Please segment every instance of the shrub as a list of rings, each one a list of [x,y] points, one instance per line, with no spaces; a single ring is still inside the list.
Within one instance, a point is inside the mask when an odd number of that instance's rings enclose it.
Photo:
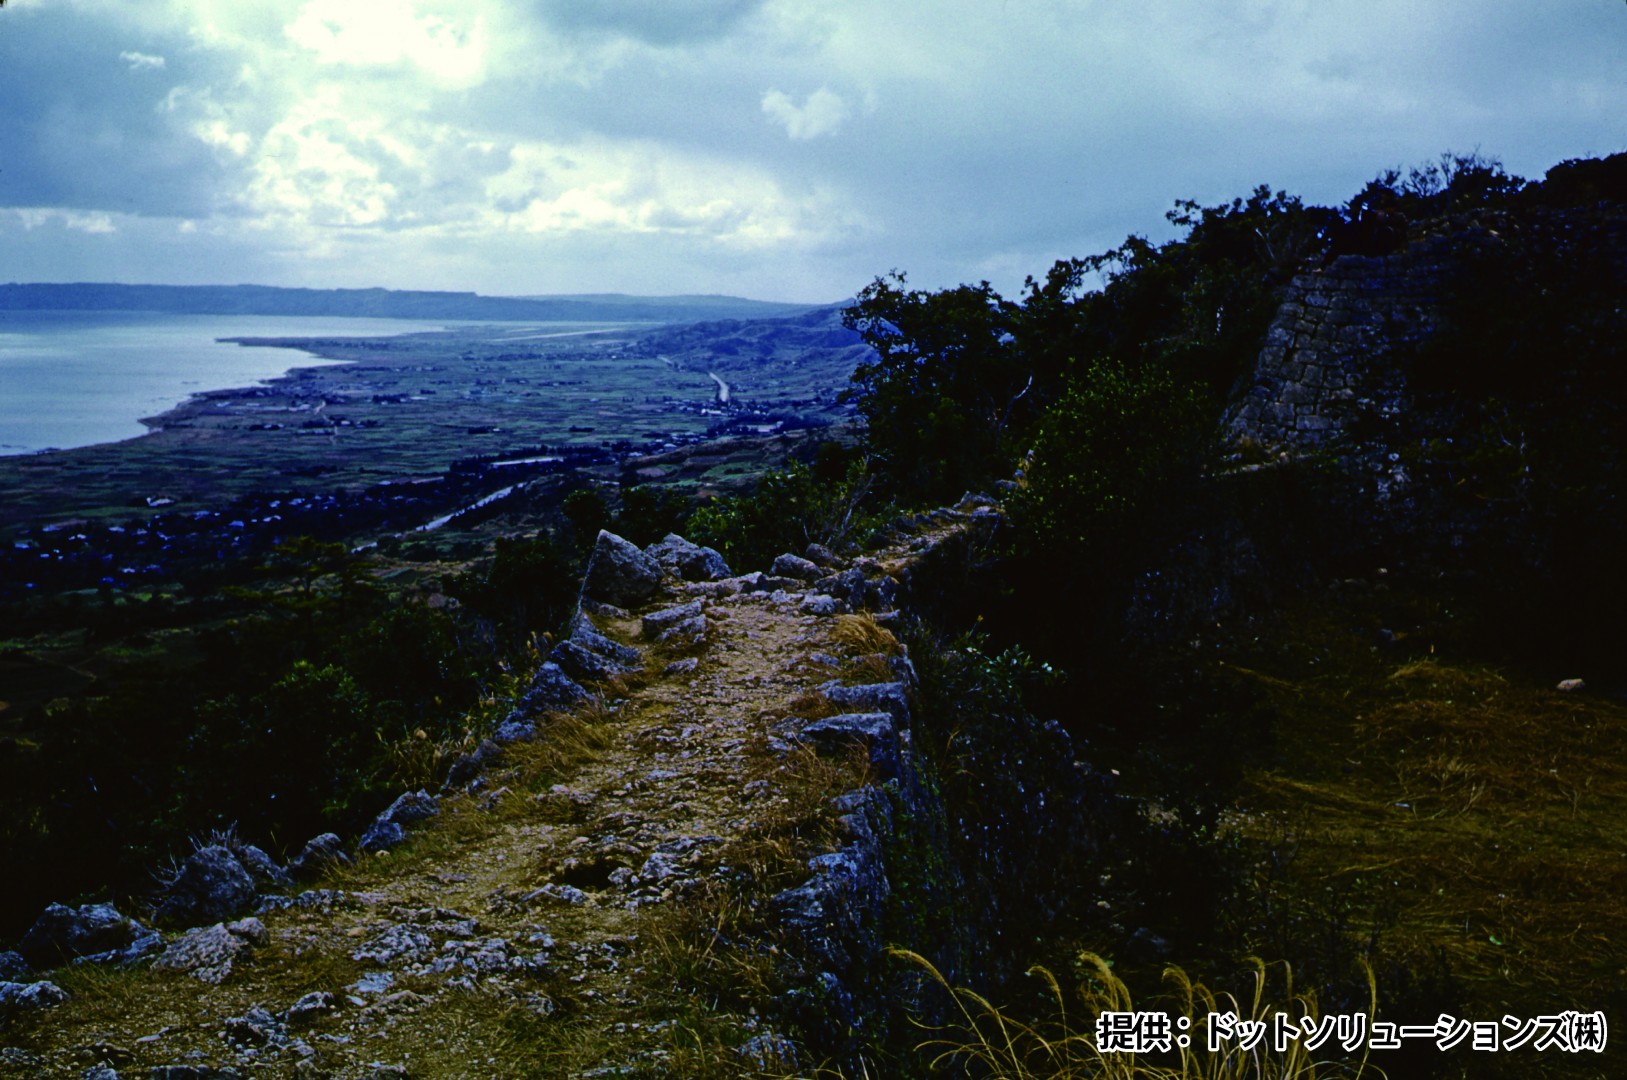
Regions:
[[[872,476],[864,459],[853,461],[840,481],[823,480],[813,469],[800,463],[763,475],[752,495],[720,498],[696,510],[687,527],[691,540],[719,548],[737,572],[749,567],[764,569],[782,552],[800,553],[811,543],[831,545],[864,536],[876,525],[877,514],[871,507]]]

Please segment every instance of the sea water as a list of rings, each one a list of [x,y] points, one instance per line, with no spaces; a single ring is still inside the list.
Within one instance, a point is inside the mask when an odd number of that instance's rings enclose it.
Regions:
[[[449,323],[393,319],[235,315],[184,315],[132,312],[0,311],[0,456],[105,443],[140,436],[148,430],[139,420],[161,414],[198,392],[244,387],[279,377],[291,369],[337,363],[285,348],[248,347],[217,341],[220,337],[383,337],[440,329]]]

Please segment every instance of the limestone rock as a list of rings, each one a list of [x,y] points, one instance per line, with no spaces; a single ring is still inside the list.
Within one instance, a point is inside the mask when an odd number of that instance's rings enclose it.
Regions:
[[[601,659],[626,670],[638,670],[643,664],[643,655],[638,649],[617,643],[601,633],[584,611],[579,611],[572,621],[568,640],[594,654]]]
[[[898,734],[892,714],[883,712],[843,714],[814,720],[801,727],[800,737],[824,748],[837,748],[857,742],[867,749],[870,761],[885,777],[898,777],[902,769]]]
[[[530,721],[543,712],[568,710],[589,697],[588,692],[567,675],[555,662],[544,662],[508,719],[515,721]]]
[[[248,1011],[245,1015],[227,1018],[224,1025],[224,1034],[229,1042],[239,1047],[260,1047],[281,1045],[287,1043],[282,1024],[276,1017],[262,1007],[256,1006]]]
[[[276,864],[269,854],[255,846],[250,845],[242,847],[235,852],[239,861],[255,882],[262,887],[284,888],[293,884],[293,880],[287,871]]]
[[[49,905],[25,934],[18,946],[19,956],[35,969],[48,968],[75,958],[94,957],[117,961],[126,950],[154,936],[151,931],[121,914],[110,903],[85,905],[76,909],[54,903]]]
[[[220,921],[243,912],[253,905],[258,891],[252,877],[232,851],[222,844],[211,844],[199,849],[189,857],[164,891],[156,912],[159,919],[190,925],[211,921]]]
[[[641,629],[644,637],[656,639],[681,624],[702,616],[702,601],[695,600],[687,603],[658,611],[644,616],[641,621]]]
[[[788,1038],[773,1032],[766,1032],[749,1038],[738,1047],[737,1052],[755,1071],[780,1073],[796,1069],[800,1064],[795,1045]]]
[[[253,917],[249,917],[226,924],[227,931],[253,946],[262,947],[269,944],[270,938],[269,932],[260,919]]]
[[[403,842],[406,837],[405,827],[440,813],[437,799],[423,791],[412,793],[405,793],[376,817],[357,845],[363,851],[382,851]]]
[[[814,593],[809,593],[799,606],[799,610],[804,613],[822,617],[827,617],[845,613],[849,608],[844,601],[829,595]]]
[[[21,981],[31,970],[30,966],[20,953],[12,951],[0,952],[0,982],[14,982]]]
[[[290,1006],[284,1014],[286,1022],[290,1024],[305,1023],[334,1010],[337,1003],[336,995],[327,991],[314,991],[301,997]]]
[[[449,789],[464,786],[481,774],[489,762],[501,755],[502,749],[496,742],[488,739],[481,742],[473,751],[458,758],[451,767],[446,778],[445,787]]]
[[[342,839],[336,834],[331,832],[322,834],[308,841],[297,856],[288,863],[288,871],[294,878],[308,878],[316,876],[329,864],[337,862],[342,863],[350,861],[345,853]]]
[[[38,981],[33,983],[9,982],[0,982],[0,1012],[16,1010],[30,1010],[56,1007],[70,1000],[70,995],[52,982]]]
[[[583,586],[583,596],[624,607],[636,606],[650,599],[660,587],[663,575],[661,565],[628,541],[606,530],[600,530],[590,559]]]
[[[855,567],[838,573],[821,578],[814,583],[809,591],[833,597],[855,608],[860,607],[864,604],[866,589],[866,579],[863,571]]]
[[[824,545],[816,543],[810,543],[802,556],[809,561],[825,569],[840,569],[845,565],[845,561],[829,548]]]
[[[426,958],[433,950],[433,940],[423,931],[408,924],[403,923],[387,927],[376,934],[352,953],[352,959],[359,961],[369,960],[382,964],[390,964],[404,960],[420,960]]]
[[[663,540],[644,549],[644,554],[656,561],[668,574],[686,581],[715,581],[730,577],[732,573],[722,555],[712,548],[699,546],[676,534],[668,534]]]
[[[218,923],[212,926],[193,929],[169,945],[154,967],[189,973],[204,982],[217,986],[229,975],[238,956],[250,947],[250,943],[244,938],[230,932],[224,924]]]
[[[819,565],[809,560],[793,554],[785,553],[776,557],[770,571],[773,576],[789,578],[804,582],[812,582],[826,575]]]
[[[548,655],[549,659],[574,680],[587,681],[602,679],[625,670],[573,641],[565,640],[555,645]]]
[[[818,688],[830,702],[844,709],[869,712],[884,711],[892,715],[895,721],[902,723],[906,721],[909,715],[905,683],[901,682],[876,683],[853,686],[845,686],[834,680],[823,684]]]

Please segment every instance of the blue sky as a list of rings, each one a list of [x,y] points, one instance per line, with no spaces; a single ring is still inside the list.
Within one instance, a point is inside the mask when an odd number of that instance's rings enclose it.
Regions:
[[[893,267],[927,288],[985,279],[1009,294],[1058,258],[1108,249],[1130,232],[1163,236],[1163,213],[1177,197],[1219,202],[1266,182],[1320,202],[1343,202],[1380,170],[1476,149],[1531,177],[1563,158],[1627,151],[1627,6],[1619,0],[1479,0],[1442,4],[1380,0],[331,0],[10,0],[0,11],[0,279],[462,289],[492,294],[717,292],[786,300],[837,300]]]

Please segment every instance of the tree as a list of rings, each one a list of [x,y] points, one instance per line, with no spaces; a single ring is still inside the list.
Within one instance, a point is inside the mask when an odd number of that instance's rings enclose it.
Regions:
[[[932,293],[907,289],[905,275],[896,271],[867,285],[843,316],[844,325],[858,332],[877,355],[856,368],[847,395],[868,423],[867,440],[880,472],[899,490],[922,500],[945,500],[1008,472],[1013,449],[1006,436],[1015,410],[1032,387],[1032,377],[1013,346],[1017,307],[999,296],[986,282]]]
[[[1011,502],[1019,533],[1032,551],[1049,559],[1060,559],[1090,575],[1115,573],[1127,555],[1138,550],[1170,518],[1177,492],[1196,483],[1203,471],[1211,440],[1209,411],[1199,392],[1157,369],[1130,370],[1110,360],[1085,364],[1062,399],[1048,412],[1038,432],[1026,472],[1026,485]]]

